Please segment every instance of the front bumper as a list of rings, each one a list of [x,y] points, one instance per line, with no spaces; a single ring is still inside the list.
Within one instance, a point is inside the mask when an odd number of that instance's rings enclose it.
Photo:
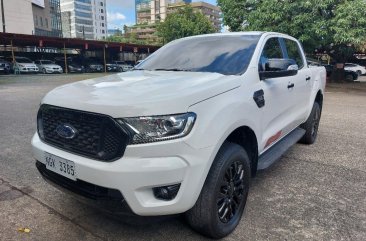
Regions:
[[[64,71],[61,69],[45,69],[46,71],[46,73],[61,73]]]
[[[175,214],[185,212],[193,206],[199,195],[209,169],[209,164],[212,157],[213,147],[198,149],[193,148],[185,143],[182,139],[149,144],[133,145],[127,146],[124,156],[118,160],[111,162],[103,162],[90,159],[67,152],[51,146],[42,142],[36,133],[32,140],[33,151],[35,159],[44,164],[44,151],[74,162],[78,180],[79,180],[110,189],[118,190],[123,196],[127,204],[135,214],[143,216],[151,216]],[[167,201],[156,199],[151,188],[169,185],[181,183],[178,194],[173,200]]]
[[[30,68],[26,67],[23,67],[19,68],[19,71],[22,73],[38,73],[39,71],[39,69],[37,68]]]

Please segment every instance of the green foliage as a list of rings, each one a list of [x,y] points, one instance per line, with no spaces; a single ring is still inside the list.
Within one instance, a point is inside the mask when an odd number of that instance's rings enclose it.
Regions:
[[[177,10],[177,12],[168,15],[164,22],[160,23],[157,28],[157,32],[158,36],[162,38],[164,41],[166,43],[179,38],[190,36],[203,34],[212,33],[216,32],[215,28],[209,20],[209,19],[205,17],[202,13],[194,11],[190,6],[186,6]]]
[[[345,61],[355,49],[359,49],[365,46],[366,40],[366,1],[362,0],[290,0],[218,0],[218,4],[222,9],[224,16],[224,24],[229,26],[232,31],[250,30],[265,31],[272,31],[286,33],[299,39],[307,52],[311,53],[316,49],[320,49],[327,52],[334,58],[339,61]]]

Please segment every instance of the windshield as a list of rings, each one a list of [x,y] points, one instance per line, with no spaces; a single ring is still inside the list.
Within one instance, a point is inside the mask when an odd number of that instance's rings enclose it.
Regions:
[[[41,63],[44,64],[54,64],[54,62],[47,60],[42,60]]]
[[[134,68],[138,70],[148,70],[179,71],[206,72],[220,73],[226,75],[238,75],[244,73],[248,66],[259,39],[261,35],[243,35],[219,36],[206,36],[195,38],[189,38],[176,41],[166,45],[153,54]]]
[[[16,58],[16,62],[21,63],[33,63],[30,59],[26,58]]]

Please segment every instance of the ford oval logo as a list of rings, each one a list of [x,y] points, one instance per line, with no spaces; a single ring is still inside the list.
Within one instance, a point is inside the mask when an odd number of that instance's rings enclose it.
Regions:
[[[61,124],[56,127],[56,131],[59,136],[64,138],[67,139],[71,139],[75,137],[77,132],[77,130],[69,124]]]

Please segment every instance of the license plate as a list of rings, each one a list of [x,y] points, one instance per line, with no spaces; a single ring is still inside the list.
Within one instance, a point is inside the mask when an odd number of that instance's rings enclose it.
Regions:
[[[52,171],[63,176],[73,180],[76,180],[76,173],[75,166],[74,162],[65,159],[46,152],[45,152],[44,156],[45,160],[45,164],[47,169]]]

